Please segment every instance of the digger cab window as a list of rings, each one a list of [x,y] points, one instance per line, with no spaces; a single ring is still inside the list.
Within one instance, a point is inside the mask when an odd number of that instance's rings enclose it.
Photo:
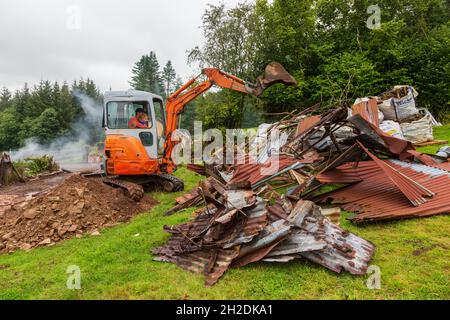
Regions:
[[[166,122],[165,118],[166,118],[164,105],[161,99],[155,98],[153,101],[156,123],[156,128],[158,140],[158,155],[163,157],[164,153],[165,136],[166,126]]]
[[[158,136],[163,136],[165,131],[165,112],[163,102],[159,99],[153,99],[153,103],[154,107],[156,120],[157,124],[157,130]]]
[[[152,120],[150,107],[148,102],[145,101],[141,102],[109,102],[107,105],[107,127],[110,129],[129,129],[129,120],[135,117],[138,109],[144,109],[144,110],[148,116],[144,119],[140,119],[144,123],[148,123],[148,128],[152,128],[153,125]]]

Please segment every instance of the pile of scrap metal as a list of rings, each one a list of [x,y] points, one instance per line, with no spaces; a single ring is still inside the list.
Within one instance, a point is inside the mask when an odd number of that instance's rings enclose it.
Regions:
[[[343,230],[338,227],[340,208],[356,214],[349,220],[359,223],[431,216],[450,212],[450,163],[446,157],[418,153],[411,142],[391,136],[380,129],[380,119],[377,101],[368,99],[350,107],[343,105],[322,115],[317,115],[317,106],[296,114],[290,114],[277,123],[261,126],[255,139],[240,146],[235,150],[264,150],[255,157],[236,155],[233,164],[223,165],[219,160],[225,156],[218,152],[216,164],[202,166],[190,165],[189,169],[210,177],[187,195],[177,199],[177,205],[166,213],[173,214],[190,207],[203,206],[190,223],[165,228],[172,236],[166,245],[153,251],[158,260],[172,262],[186,269],[205,274],[209,285],[215,283],[228,267],[241,266],[257,261],[286,262],[299,257],[308,259],[336,272],[346,270],[353,274],[364,274],[375,248],[371,243]],[[321,193],[330,184],[332,191]],[[326,217],[331,211],[333,223]],[[280,134],[271,135],[275,130]]]
[[[346,105],[341,106],[323,115],[313,115],[315,107],[266,127],[266,131],[277,130],[281,132],[276,139],[267,139],[262,144],[262,149],[271,151],[259,154],[257,161],[242,164],[207,166],[203,169],[203,173],[222,180],[230,187],[236,188],[243,184],[250,183],[252,189],[258,193],[264,192],[268,199],[281,187],[289,187],[286,196],[295,200],[310,200],[320,204],[335,204],[343,209],[359,214],[351,220],[356,223],[384,220],[391,220],[450,213],[450,159],[443,151],[436,155],[429,155],[418,152],[411,142],[396,138],[380,130],[380,120],[377,100],[367,100],[353,106],[350,113]],[[328,193],[318,195],[325,185],[341,186]],[[172,212],[183,209],[182,202]],[[190,166],[197,172],[202,172],[198,166]],[[249,149],[245,146],[239,146],[240,150]]]
[[[171,227],[165,227],[166,231],[172,235],[168,242],[163,246],[153,250],[156,260],[174,263],[187,270],[205,275],[207,287],[214,285],[229,267],[241,267],[258,261],[273,262],[286,262],[296,259],[303,258],[319,264],[335,272],[339,273],[344,270],[356,275],[362,275],[366,273],[375,248],[371,243],[343,230],[326,219],[321,212],[321,208],[309,201],[292,201],[280,196],[271,206],[251,189],[231,190],[213,178],[209,178],[197,189],[182,201],[193,203],[203,200],[207,206],[198,210],[194,221]]]

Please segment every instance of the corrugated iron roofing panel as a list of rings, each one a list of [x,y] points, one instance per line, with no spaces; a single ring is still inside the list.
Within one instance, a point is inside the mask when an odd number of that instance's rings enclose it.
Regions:
[[[249,181],[248,182],[254,185],[261,181],[269,178],[269,179],[275,175],[279,175],[281,171],[294,165],[299,164],[306,163],[310,163],[314,161],[310,160],[303,160],[303,161],[285,155],[281,155],[277,157],[273,157],[265,164],[243,164],[235,166],[235,171],[231,180],[228,184],[236,184]]]
[[[373,161],[361,162],[355,169],[354,164],[347,164],[337,168],[342,172],[356,174],[361,177],[363,181],[339,190],[328,193],[314,199],[323,203],[331,200],[345,210],[360,213],[351,221],[358,223],[385,220],[404,219],[418,217],[424,217],[448,213],[450,212],[450,178],[447,171],[418,164],[403,162],[395,160],[386,160],[393,168],[406,175],[435,194],[437,195],[426,203],[413,207],[401,192]],[[334,173],[332,177],[337,178],[336,174]],[[333,173],[332,171],[323,175]],[[335,183],[339,183],[336,178]]]
[[[379,127],[380,120],[379,119],[379,110],[378,106],[377,99],[371,99],[368,101],[364,101],[360,103],[353,106],[352,109],[353,115],[359,115],[368,122],[369,122],[374,125],[374,126]]]
[[[435,194],[406,175],[398,170],[394,168],[387,163],[379,159],[374,155],[358,141],[360,148],[366,152],[369,156],[383,171],[389,178],[399,189],[411,202],[414,206],[418,206],[428,201],[429,199],[425,197],[434,197]]]
[[[315,116],[311,116],[306,118],[301,119],[298,125],[297,130],[295,135],[297,136],[301,135],[307,131],[312,128],[322,120],[322,117],[319,115]]]

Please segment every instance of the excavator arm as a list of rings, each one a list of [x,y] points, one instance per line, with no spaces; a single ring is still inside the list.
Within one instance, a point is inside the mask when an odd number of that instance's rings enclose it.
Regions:
[[[265,75],[259,78],[257,84],[251,84],[237,77],[224,72],[216,68],[209,68],[203,69],[201,74],[188,82],[169,97],[166,104],[166,115],[167,119],[166,126],[166,131],[165,154],[162,165],[166,166],[166,171],[170,173],[175,167],[171,159],[173,150],[176,144],[172,139],[172,135],[177,128],[179,117],[188,103],[194,100],[199,96],[206,92],[214,85],[220,87],[255,96],[260,96],[264,89],[276,83],[282,83],[286,85],[296,85],[297,83],[293,77],[278,63],[272,63],[267,66]],[[193,87],[197,80],[203,74],[207,79],[203,82]]]
[[[167,125],[166,126],[166,135],[165,158],[170,159],[172,154],[173,149],[176,143],[171,139],[173,133],[177,128],[179,117],[188,103],[194,100],[199,96],[208,91],[212,86],[216,85],[219,87],[233,90],[251,95],[258,96],[256,86],[250,84],[239,78],[215,68],[208,68],[203,70],[201,75],[205,75],[208,79],[192,88],[191,87],[197,80],[201,76],[192,79],[168,98],[166,106]]]

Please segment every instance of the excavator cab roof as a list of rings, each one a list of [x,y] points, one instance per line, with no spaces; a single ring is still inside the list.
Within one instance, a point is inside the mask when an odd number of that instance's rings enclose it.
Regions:
[[[161,96],[147,92],[143,91],[133,90],[128,90],[126,91],[108,91],[104,93],[105,100],[112,101],[112,100],[125,99],[129,100],[133,99],[144,100],[152,100],[153,98],[157,98],[161,100],[163,100]]]

